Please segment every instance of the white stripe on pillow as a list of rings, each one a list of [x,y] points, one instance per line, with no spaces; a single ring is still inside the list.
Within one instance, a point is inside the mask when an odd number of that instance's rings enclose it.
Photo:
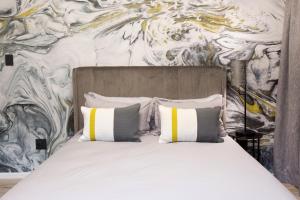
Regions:
[[[102,133],[100,134],[96,134],[96,140],[110,141],[114,141],[114,108],[97,108],[96,111],[95,126],[95,132],[98,133]]]
[[[177,112],[177,131],[178,137],[177,135],[178,141],[196,141],[197,139],[197,117],[196,110],[194,109],[179,109],[178,107]]]
[[[90,131],[91,125],[90,127],[91,119],[91,112],[94,108],[81,107],[82,112],[84,116],[84,123],[85,125],[83,129],[83,134],[81,138],[82,140],[95,140],[110,141],[114,141],[114,108],[99,108],[95,109],[94,122],[94,133],[102,133],[100,134],[94,134],[94,139],[91,136],[91,129]]]

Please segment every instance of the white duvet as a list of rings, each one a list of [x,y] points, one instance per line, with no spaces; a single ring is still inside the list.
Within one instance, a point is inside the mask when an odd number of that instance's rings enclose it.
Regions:
[[[6,200],[89,200],[114,200],[118,199],[127,200],[180,200],[202,200],[295,200],[290,192],[254,159],[229,137],[225,137],[225,142],[217,144],[192,143],[158,144],[158,136],[142,136],[142,143],[78,142],[78,134],[29,176],[20,182],[1,199]]]

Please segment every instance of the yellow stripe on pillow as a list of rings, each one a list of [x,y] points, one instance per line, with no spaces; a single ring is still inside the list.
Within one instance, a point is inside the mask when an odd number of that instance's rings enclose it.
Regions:
[[[90,139],[91,141],[95,141],[96,140],[95,137],[95,124],[96,112],[96,108],[92,108],[90,112]]]
[[[177,108],[173,107],[172,110],[172,142],[177,142],[178,140],[178,130],[177,123],[178,125],[177,120]]]

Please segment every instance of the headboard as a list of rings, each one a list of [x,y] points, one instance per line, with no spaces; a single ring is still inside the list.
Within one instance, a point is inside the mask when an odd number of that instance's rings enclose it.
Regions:
[[[73,84],[74,106],[74,128],[76,132],[83,127],[83,119],[81,114],[80,107],[85,104],[84,93],[91,92],[95,92],[105,96],[136,97],[140,96],[151,97],[160,97],[174,99],[179,99],[202,98],[217,93],[225,95],[226,89],[226,71],[218,67],[157,67],[148,66],[146,67],[85,67],[75,68],[73,71]]]

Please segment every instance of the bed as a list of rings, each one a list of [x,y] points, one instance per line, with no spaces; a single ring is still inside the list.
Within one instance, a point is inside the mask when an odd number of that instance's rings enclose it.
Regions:
[[[230,137],[226,136],[223,143],[184,143],[158,144],[158,137],[149,134],[141,137],[142,142],[137,143],[131,142],[78,142],[83,120],[79,112],[80,106],[84,104],[83,93],[93,91],[109,96],[158,96],[168,98],[194,98],[203,97],[217,93],[226,94],[226,73],[221,69],[214,67],[86,67],[75,69],[73,73],[74,89],[74,113],[75,117],[74,126],[78,133],[59,150],[26,178],[20,182],[1,199],[6,200],[28,199],[32,200],[69,199],[128,199],[132,200],[149,199],[173,199],[246,200],[268,200],[291,200],[295,199],[287,189],[254,159],[248,154],[234,141]]]

